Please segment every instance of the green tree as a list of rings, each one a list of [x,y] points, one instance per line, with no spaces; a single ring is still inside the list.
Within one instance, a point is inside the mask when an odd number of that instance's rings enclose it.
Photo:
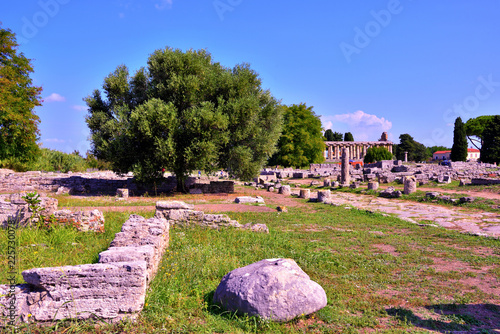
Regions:
[[[395,150],[395,153],[398,160],[404,160],[405,152],[408,152],[408,161],[421,161],[425,160],[430,157],[427,153],[426,147],[422,144],[414,140],[413,137],[408,134],[401,134],[399,138],[400,140],[400,144],[398,144]]]
[[[367,149],[366,154],[364,158],[364,163],[372,163],[377,161],[386,160],[392,160],[393,155],[384,147],[371,147]]]
[[[278,101],[272,97],[269,91],[262,89],[258,74],[246,64],[238,65],[231,69],[212,61],[211,55],[205,50],[183,52],[177,49],[166,48],[154,52],[148,59],[147,68],[141,68],[131,77],[126,66],[122,65],[104,79],[103,89],[105,98],[98,89],[85,99],[90,111],[86,119],[91,132],[92,154],[96,157],[110,162],[114,171],[121,173],[133,171],[139,181],[152,184],[160,182],[163,176],[162,167],[176,174],[178,191],[185,191],[185,179],[193,170],[200,169],[211,171],[222,168],[242,179],[249,179],[258,174],[259,170],[276,149],[276,144],[281,132],[283,110]]]
[[[292,105],[285,108],[283,129],[282,134],[278,141],[278,150],[268,163],[271,165],[277,165],[303,167],[307,166],[312,163],[320,163],[324,161],[323,153],[325,149],[325,145],[323,139],[320,118],[313,112],[312,107],[308,107],[303,103],[299,105]]]
[[[26,163],[34,160],[40,150],[37,144],[39,133],[38,125],[40,121],[38,116],[34,112],[34,108],[41,105],[41,96],[42,88],[33,85],[30,75],[33,71],[31,60],[26,58],[23,53],[18,52],[18,46],[15,35],[10,29],[4,29],[0,27],[0,160],[16,160],[22,163]]]
[[[354,141],[354,139],[352,133],[348,132],[347,131],[344,135],[344,141]]]
[[[484,139],[483,133],[485,128],[487,127],[489,122],[491,122],[494,116],[481,116],[469,119],[464,126],[466,135],[472,145],[478,149],[481,149]]]
[[[327,129],[325,132],[324,136],[326,141],[342,141],[343,136],[342,135],[342,134],[338,132],[334,132],[330,129]]]
[[[500,164],[500,116],[495,114],[485,128],[482,134],[484,139],[483,144],[481,148],[480,158],[481,162],[489,163],[493,163]]]
[[[454,132],[453,145],[451,150],[450,159],[453,161],[467,161],[467,142],[465,128],[463,123],[460,117],[458,117],[455,122],[454,128]]]

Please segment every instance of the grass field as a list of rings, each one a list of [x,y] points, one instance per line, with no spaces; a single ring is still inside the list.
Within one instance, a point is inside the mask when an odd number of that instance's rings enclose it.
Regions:
[[[61,322],[49,327],[39,327],[33,324],[22,327],[20,332],[31,333],[289,333],[409,333],[447,332],[456,331],[494,333],[493,329],[500,329],[500,240],[462,234],[441,228],[415,225],[392,217],[311,202],[305,207],[290,207],[288,213],[228,213],[232,219],[244,223],[266,223],[271,231],[268,235],[234,229],[212,230],[197,228],[171,228],[171,243],[157,274],[149,288],[144,309],[135,323],[123,323],[97,326],[95,320],[82,322],[73,321]],[[232,270],[266,258],[291,257],[315,281],[326,290],[329,305],[316,313],[282,324],[277,324],[226,312],[212,303],[213,293],[223,276]],[[50,232],[18,231],[20,270],[33,267],[96,262],[98,253],[107,248],[115,233],[128,217],[128,213],[106,213],[106,233],[98,235],[64,230]],[[2,268],[5,263],[2,253]],[[143,212],[144,216],[154,212]]]

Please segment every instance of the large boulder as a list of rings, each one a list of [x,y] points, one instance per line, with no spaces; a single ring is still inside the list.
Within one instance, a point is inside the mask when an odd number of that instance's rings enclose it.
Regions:
[[[220,304],[226,309],[231,311],[281,322],[287,321],[301,315],[306,315],[317,311],[326,306],[327,302],[326,293],[320,285],[310,279],[308,275],[291,259],[266,259],[241,268],[236,269],[225,275],[216,290],[214,296],[214,302]]]

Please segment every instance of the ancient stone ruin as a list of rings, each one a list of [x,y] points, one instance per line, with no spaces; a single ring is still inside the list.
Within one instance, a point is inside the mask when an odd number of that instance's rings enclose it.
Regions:
[[[108,195],[113,196],[117,193],[118,189],[127,189],[130,195],[141,195],[147,193],[168,193],[172,192],[176,189],[177,183],[176,178],[171,176],[166,178],[163,182],[154,189],[145,187],[137,183],[131,173],[124,175],[118,175],[110,171],[104,171],[88,173],[61,173],[33,171],[21,173],[17,173],[11,170],[4,169],[0,169],[0,192],[30,192],[34,191],[43,192],[51,192],[59,194],[82,195]],[[188,189],[196,189],[204,193],[234,193],[234,181],[219,181],[214,178],[207,178],[189,177],[186,183]]]
[[[40,208],[39,214],[43,216],[47,221],[43,222],[39,222],[40,217],[33,217],[33,213],[30,209],[26,199],[22,198],[27,194],[21,193],[0,195],[0,226],[6,228],[9,221],[14,222],[16,227],[25,227],[31,224],[43,224],[52,221],[60,225],[69,225],[75,227],[81,231],[87,231],[104,232],[104,217],[102,212],[98,210],[83,211],[81,210],[74,212],[70,210],[58,210],[58,200],[44,196],[39,197],[40,203],[38,204]]]
[[[191,205],[176,201],[157,202],[155,218],[147,219],[137,215],[131,215],[117,234],[107,250],[100,253],[98,263],[46,268],[36,268],[23,271],[22,275],[26,283],[14,286],[15,300],[10,292],[11,285],[0,285],[0,326],[5,326],[4,322],[10,311],[11,300],[14,300],[15,312],[19,317],[18,321],[23,322],[34,321],[49,322],[66,318],[83,319],[97,317],[105,321],[113,322],[126,318],[134,319],[143,308],[147,287],[156,273],[162,257],[169,243],[169,227],[174,224],[193,224],[206,227],[215,228],[230,226],[257,232],[270,232],[265,224],[250,224],[242,225],[225,215],[207,214],[193,210]]]

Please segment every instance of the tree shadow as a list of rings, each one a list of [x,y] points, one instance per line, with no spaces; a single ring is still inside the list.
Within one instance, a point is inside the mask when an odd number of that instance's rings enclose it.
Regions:
[[[494,333],[489,330],[500,330],[500,306],[492,304],[437,304],[424,307],[434,313],[426,318],[415,315],[412,310],[400,307],[392,308],[386,310],[389,315],[394,317],[402,322],[425,329],[437,331],[443,333],[447,333],[451,331],[467,331],[467,333]]]

